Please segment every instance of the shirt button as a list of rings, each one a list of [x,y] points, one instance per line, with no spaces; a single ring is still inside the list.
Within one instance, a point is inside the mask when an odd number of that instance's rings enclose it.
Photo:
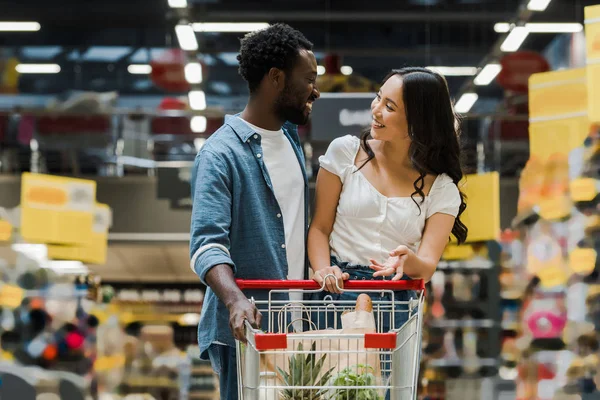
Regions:
[[[255,134],[254,137],[254,139],[258,139],[258,135]]]
[[[287,245],[283,244],[280,246],[284,249],[287,247],[285,246]]]
[[[282,216],[279,212],[277,215],[277,218],[281,218]]]
[[[260,153],[256,155],[257,158],[261,158],[262,156]]]

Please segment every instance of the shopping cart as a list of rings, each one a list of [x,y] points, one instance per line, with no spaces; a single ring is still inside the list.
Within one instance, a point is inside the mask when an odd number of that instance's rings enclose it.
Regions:
[[[422,280],[393,281],[385,280],[345,281],[343,292],[367,293],[372,299],[372,317],[376,327],[352,326],[339,326],[345,317],[366,317],[364,313],[355,312],[356,301],[335,301],[335,295],[322,296],[317,300],[311,300],[313,294],[324,291],[315,281],[273,281],[237,280],[240,289],[268,290],[268,300],[250,299],[268,321],[266,332],[252,327],[246,322],[246,343],[237,342],[237,365],[239,397],[243,400],[416,400],[422,333],[423,307],[425,286]],[[395,291],[413,290],[416,296],[407,301],[396,300]],[[324,279],[336,278],[332,274]],[[383,327],[390,327],[386,332]]]

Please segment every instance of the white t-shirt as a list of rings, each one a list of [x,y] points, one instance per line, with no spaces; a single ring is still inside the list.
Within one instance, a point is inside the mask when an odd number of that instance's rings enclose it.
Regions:
[[[288,279],[304,279],[305,253],[305,235],[304,180],[301,167],[291,144],[281,129],[277,131],[271,131],[255,126],[240,118],[261,137],[262,156],[270,177],[276,199],[281,210],[281,215],[277,218],[283,218],[283,222],[285,234],[285,244],[288,267]]]
[[[415,252],[421,240],[426,219],[437,213],[445,213],[456,217],[461,203],[460,195],[457,187],[449,176],[445,174],[438,175],[423,203],[416,197],[421,209],[421,213],[411,197],[386,197],[377,190],[354,164],[360,145],[360,138],[349,135],[333,140],[324,156],[319,157],[321,167],[340,177],[343,185],[336,213],[336,218],[330,238],[330,247],[333,255],[341,261],[368,266],[370,257],[380,262],[386,261],[391,251],[400,245],[405,245]]]

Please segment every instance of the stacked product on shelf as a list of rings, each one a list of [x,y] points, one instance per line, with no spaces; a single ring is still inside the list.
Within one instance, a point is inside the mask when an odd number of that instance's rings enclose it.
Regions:
[[[545,400],[569,398],[588,399],[598,398],[599,345],[597,316],[599,287],[597,259],[600,208],[597,202],[600,187],[597,162],[599,145],[597,124],[600,120],[597,101],[598,91],[593,82],[598,73],[587,68],[551,72],[533,75],[530,80],[530,123],[531,157],[521,177],[518,217],[513,221],[522,242],[527,285],[521,301],[520,315],[522,328],[514,344],[518,351],[517,400]],[[586,8],[586,22],[597,25],[592,29],[586,25],[586,39],[588,43],[588,59],[598,59],[598,50],[592,44],[600,38],[597,19],[600,15],[600,7]]]
[[[499,203],[499,175],[494,172],[468,175],[460,187],[468,197],[468,207],[462,218],[469,229],[468,243],[458,246],[453,243],[449,245],[427,289],[427,296],[424,312],[423,353],[420,375],[420,398],[441,399],[451,398],[456,387],[462,385],[466,378],[473,389],[463,400],[481,399],[482,385],[486,378],[497,374],[501,333],[498,276],[500,247],[497,241],[500,232]]]

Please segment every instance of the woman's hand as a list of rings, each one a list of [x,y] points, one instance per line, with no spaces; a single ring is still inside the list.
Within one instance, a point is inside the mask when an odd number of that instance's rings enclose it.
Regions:
[[[344,285],[343,281],[349,279],[349,273],[343,273],[339,267],[335,266],[331,266],[314,271],[313,276],[313,280],[323,287],[323,283],[327,275],[334,275],[335,279],[330,276],[326,279],[324,289],[329,292],[334,293],[342,293],[339,289],[343,289]],[[335,285],[337,280],[337,286]]]
[[[404,274],[404,266],[408,258],[415,254],[407,246],[401,245],[391,252],[389,254],[389,258],[382,264],[370,258],[371,263],[370,268],[376,271],[373,275],[374,277],[395,275],[392,279],[394,281],[400,280]]]

